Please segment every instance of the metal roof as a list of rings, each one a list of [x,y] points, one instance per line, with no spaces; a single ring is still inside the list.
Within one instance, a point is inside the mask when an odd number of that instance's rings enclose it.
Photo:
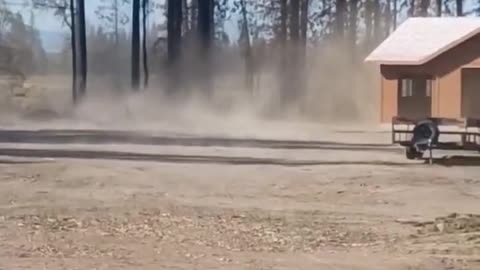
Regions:
[[[364,61],[371,62],[382,64],[401,65],[420,65],[425,63],[472,37],[480,33],[480,18],[472,17],[415,17],[408,19],[404,22],[374,50],[370,54]]]

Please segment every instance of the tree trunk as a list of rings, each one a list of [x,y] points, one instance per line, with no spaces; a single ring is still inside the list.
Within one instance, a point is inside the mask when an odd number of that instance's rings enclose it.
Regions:
[[[80,57],[80,74],[79,93],[82,99],[86,95],[87,80],[87,49],[86,34],[85,11],[85,5],[84,0],[77,0],[78,18],[79,43]]]
[[[335,30],[337,37],[341,40],[345,39],[344,38],[345,21],[346,5],[346,0],[337,0],[336,3],[335,23]]]
[[[281,2],[281,9],[280,14],[281,12],[280,23],[280,40],[282,47],[286,47],[285,46],[287,39],[287,15],[288,17],[287,8],[287,0],[280,0]]]
[[[190,31],[190,24],[189,20],[190,18],[189,9],[188,5],[187,0],[182,0],[182,17],[183,15],[182,22],[182,31],[183,35],[184,35]]]
[[[373,36],[372,32],[373,33],[372,29],[373,25],[373,9],[372,0],[367,0],[365,3],[365,21],[366,33],[365,46],[367,51],[369,51],[373,42],[372,43]]]
[[[215,23],[214,19],[215,13],[215,4],[214,0],[210,0],[209,7],[209,16],[210,22],[209,22],[211,30],[210,31],[210,37],[211,43],[215,38]]]
[[[147,40],[147,30],[148,24],[147,26],[149,0],[143,0],[142,7],[142,20],[143,18],[142,25],[143,35],[142,46],[143,58],[144,80],[144,89],[148,88],[149,80],[149,65],[148,61]]]
[[[178,87],[177,87],[180,82],[179,75],[179,71],[178,67],[181,49],[182,29],[182,2],[177,0],[168,0],[167,21],[167,27],[168,37],[167,42],[168,58],[169,80],[169,93],[175,93]]]
[[[300,7],[300,41],[298,45],[298,67],[296,73],[297,81],[298,97],[300,100],[300,102],[304,100],[304,96],[306,92],[307,86],[307,74],[306,67],[307,63],[306,59],[307,49],[307,43],[308,21],[308,17],[310,0],[301,0]]]
[[[254,77],[255,69],[252,56],[252,50],[251,46],[250,33],[249,29],[247,12],[245,0],[240,0],[241,9],[242,17],[242,30],[241,34],[240,39],[244,56],[245,66],[245,87],[249,94],[252,94],[254,89],[253,88]]]
[[[198,18],[198,1],[200,0],[191,0],[190,13],[190,30],[191,30],[193,34],[197,29],[196,24],[197,26]]]
[[[203,90],[203,91],[209,95],[212,91],[211,86],[211,81],[210,62],[212,41],[213,33],[213,15],[212,10],[213,0],[198,0],[198,7],[197,26],[198,34],[200,42],[200,57],[202,65],[199,69],[199,74]]]
[[[140,82],[140,0],[133,0],[132,13],[132,35],[131,58],[131,86],[134,91],[139,90]]]
[[[416,16],[415,15],[415,0],[410,0],[409,4],[408,15],[410,17]]]
[[[373,3],[373,10],[374,28],[373,37],[374,45],[376,46],[380,40],[381,38],[381,17],[380,0],[374,0]]]
[[[305,60],[307,51],[306,50],[308,37],[307,36],[308,32],[309,8],[310,1],[308,0],[303,0],[301,1],[300,14],[300,45],[299,43],[300,49],[300,56],[302,65],[306,64]]]
[[[441,0],[436,0],[436,16],[441,17],[442,15],[442,9],[443,1]]]
[[[463,0],[456,0],[456,16],[463,16]]]
[[[389,36],[391,28],[392,19],[392,15],[391,0],[387,0],[386,6],[385,17],[384,37],[385,38]]]
[[[114,35],[116,50],[118,49],[119,41],[119,15],[118,17],[119,13],[118,0],[114,0]],[[116,54],[115,56],[117,56]]]
[[[203,53],[207,53],[211,46],[212,28],[211,8],[212,0],[199,0],[198,11],[198,21],[197,25],[200,37],[201,46],[204,51]]]
[[[290,13],[291,11],[290,22],[290,38],[294,46],[298,46],[298,43],[300,35],[299,19],[300,11],[300,0],[291,0],[291,6]]]
[[[279,94],[279,100],[280,104],[274,103],[272,108],[276,113],[281,106],[281,105],[285,104],[290,90],[290,81],[288,77],[289,73],[288,66],[289,57],[288,34],[288,0],[280,0],[280,13],[279,46],[279,50],[275,53],[278,53],[279,64],[278,68]]]
[[[302,0],[301,2],[300,31],[300,37],[302,45],[302,47],[305,47],[306,45],[307,40],[308,22],[309,5],[310,1],[308,0]]]
[[[418,14],[422,17],[427,17],[428,15],[428,9],[430,5],[430,0],[421,0],[420,3],[420,14]]]
[[[394,31],[397,27],[397,23],[398,9],[398,0],[393,0],[393,29]]]
[[[351,58],[352,62],[355,62],[356,58],[356,49],[357,31],[357,27],[358,7],[358,0],[350,0],[349,5],[350,3],[350,7],[349,28],[349,39]]]
[[[301,58],[300,54],[301,49],[299,45],[300,37],[300,0],[290,0],[290,18],[289,25],[290,43],[287,50],[287,57],[289,65],[289,69],[287,73],[283,75],[286,80],[283,84],[286,86],[284,100],[282,105],[291,104],[296,102],[298,97],[302,91],[300,83],[301,63]]]
[[[71,37],[71,41],[72,73],[72,96],[73,102],[75,105],[78,101],[77,76],[77,42],[76,33],[77,35],[76,26],[77,28],[75,13],[75,0],[70,0],[70,18],[71,22],[70,25]]]

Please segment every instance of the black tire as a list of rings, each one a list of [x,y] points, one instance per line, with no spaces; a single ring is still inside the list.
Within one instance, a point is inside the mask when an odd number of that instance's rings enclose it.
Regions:
[[[439,129],[436,123],[431,120],[427,119],[428,120],[424,120],[417,122],[413,130],[413,133],[412,144],[415,144],[420,141],[429,139],[430,140],[432,144],[434,144],[438,143],[438,141],[440,133]]]
[[[410,160],[412,160],[419,159],[423,157],[423,153],[422,152],[418,152],[415,147],[411,146],[410,147],[406,147],[406,158]]]

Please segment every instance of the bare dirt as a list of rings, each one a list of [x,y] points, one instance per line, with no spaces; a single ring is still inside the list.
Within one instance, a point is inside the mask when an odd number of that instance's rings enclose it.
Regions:
[[[253,139],[246,134],[240,138],[199,135],[190,136],[158,131],[137,133],[114,131],[37,130],[8,128],[0,131],[0,269],[236,269],[443,270],[480,269],[480,162],[477,157],[456,153],[454,157],[439,159],[431,167],[420,161],[407,161],[401,149],[389,145],[389,131],[358,130],[320,127],[314,132],[301,133],[301,126],[283,128],[288,131],[272,140],[267,130],[272,127],[265,124],[262,137]]]
[[[407,161],[402,150],[390,144],[389,127],[357,125],[324,125],[292,119],[286,122],[262,121],[255,118],[250,107],[231,108],[230,115],[209,112],[193,102],[179,110],[154,98],[134,97],[125,102],[96,97],[74,112],[68,110],[69,95],[59,86],[57,92],[38,90],[7,99],[0,118],[0,269],[318,269],[349,270],[480,270],[480,158],[477,154],[436,152],[434,165],[428,165],[421,161]]]

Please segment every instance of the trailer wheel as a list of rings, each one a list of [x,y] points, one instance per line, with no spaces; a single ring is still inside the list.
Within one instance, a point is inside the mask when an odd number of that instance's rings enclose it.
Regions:
[[[417,144],[421,142],[426,140],[429,141],[433,144],[439,143],[438,142],[438,140],[440,133],[439,129],[436,123],[431,120],[427,119],[428,120],[423,120],[418,122],[415,126],[413,130],[413,135],[412,142],[413,144]]]
[[[405,148],[406,150],[406,158],[410,160],[419,159],[423,157],[423,153],[416,150],[416,148],[412,146],[410,146]]]

